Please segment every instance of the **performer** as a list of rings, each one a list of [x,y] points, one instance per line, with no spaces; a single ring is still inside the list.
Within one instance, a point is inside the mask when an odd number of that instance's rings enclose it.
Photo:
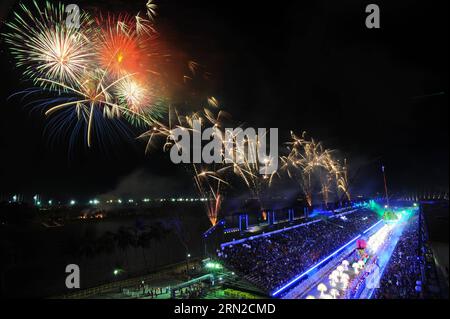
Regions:
[[[357,252],[358,260],[363,260],[365,264],[368,258],[368,255],[365,250],[367,247],[367,243],[364,237],[360,239],[358,239],[356,243],[356,248]]]
[[[374,261],[376,262],[370,264],[366,269],[366,270],[368,274],[366,278],[366,287],[370,289],[376,289],[380,288],[380,268],[378,262],[378,260]]]

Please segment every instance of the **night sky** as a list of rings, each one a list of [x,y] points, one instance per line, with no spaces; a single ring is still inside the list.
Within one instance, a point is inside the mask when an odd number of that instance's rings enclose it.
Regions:
[[[355,185],[366,191],[380,190],[380,164],[385,163],[390,185],[394,192],[422,190],[448,190],[448,1],[376,1],[381,10],[381,30],[367,29],[365,23],[367,1],[291,1],[264,3],[260,1],[189,1],[159,0],[157,24],[162,39],[184,57],[199,62],[212,74],[208,88],[236,121],[255,127],[279,127],[281,141],[287,140],[290,129],[300,132],[305,130],[331,148],[337,149],[348,158],[357,172]],[[172,194],[191,194],[193,187],[189,176],[183,169],[170,163],[165,153],[157,152],[144,156],[144,144],[123,137],[105,145],[105,150],[80,148],[74,154],[67,151],[67,141],[49,142],[44,133],[45,121],[43,114],[31,112],[19,98],[6,99],[12,94],[26,87],[3,41],[0,45],[2,86],[0,92],[0,194],[17,192],[46,194],[63,198],[106,193],[121,185],[148,193],[153,196]],[[79,6],[97,7],[106,10],[144,11],[146,1],[76,1]],[[16,1],[3,1],[0,18],[3,22],[17,5]]]

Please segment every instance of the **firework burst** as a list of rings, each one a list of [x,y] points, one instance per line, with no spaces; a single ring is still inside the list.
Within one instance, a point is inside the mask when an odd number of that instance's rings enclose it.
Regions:
[[[45,103],[38,104],[45,108],[46,116],[56,116],[58,111],[67,115],[67,121],[71,121],[75,118],[69,115],[68,108],[73,108],[78,121],[87,123],[86,140],[88,147],[92,145],[93,120],[123,119],[135,126],[151,126],[154,120],[161,118],[164,114],[167,99],[163,97],[160,81],[156,80],[157,74],[150,62],[156,55],[152,46],[156,38],[156,32],[149,19],[142,18],[139,14],[133,16],[128,14],[99,16],[92,20],[86,12],[79,13],[79,25],[67,23],[66,7],[62,4],[55,5],[49,2],[41,9],[35,1],[30,8],[22,4],[11,22],[7,23],[9,30],[4,36],[19,67],[24,69],[24,75],[41,88],[43,94],[58,94],[58,98],[50,99]],[[93,115],[102,114],[103,119]],[[152,61],[157,64],[157,58]]]
[[[92,21],[86,13],[80,14],[80,27],[68,26],[65,22],[65,6],[61,4],[55,6],[48,1],[42,10],[35,1],[30,9],[22,3],[20,7],[20,13],[15,13],[13,21],[6,24],[11,31],[4,34],[5,42],[10,45],[10,49],[17,62],[17,66],[25,68],[24,75],[35,82],[45,86],[50,85],[36,79],[43,78],[66,84],[75,84],[87,68],[94,55],[90,38]]]
[[[142,30],[149,30],[146,27],[146,20],[128,15],[120,15],[116,16],[110,15],[106,17],[100,16],[95,19],[98,28],[96,44],[97,55],[99,66],[107,71],[116,78],[131,73],[141,77],[149,70],[149,55],[145,45],[148,39],[147,33],[142,34]]]

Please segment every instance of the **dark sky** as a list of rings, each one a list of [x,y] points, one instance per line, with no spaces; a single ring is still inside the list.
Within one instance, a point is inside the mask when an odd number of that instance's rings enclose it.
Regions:
[[[157,23],[163,39],[189,58],[202,63],[212,74],[211,83],[216,97],[235,120],[256,127],[279,127],[281,140],[286,139],[289,130],[307,131],[330,147],[338,149],[357,167],[362,167],[358,174],[358,186],[378,189],[379,185],[379,163],[384,162],[388,171],[390,184],[395,191],[434,189],[448,189],[448,1],[376,1],[381,10],[381,30],[367,29],[365,23],[367,1],[279,1],[265,4],[261,1],[188,1],[160,0]],[[191,180],[184,170],[169,163],[166,155],[157,152],[145,157],[143,145],[135,143],[132,147],[126,137],[105,145],[105,150],[80,148],[75,154],[68,153],[65,141],[49,143],[43,132],[46,122],[41,114],[33,113],[17,98],[6,101],[9,95],[26,87],[20,80],[20,72],[14,67],[12,59],[1,42],[2,85],[0,92],[0,194],[13,192],[86,195],[106,193],[131,176],[142,176],[155,181],[153,187],[146,185],[154,193],[192,193]],[[134,12],[144,9],[145,1],[116,1],[76,1],[79,5]],[[9,1],[10,5],[2,5],[1,18],[6,19],[17,2]]]

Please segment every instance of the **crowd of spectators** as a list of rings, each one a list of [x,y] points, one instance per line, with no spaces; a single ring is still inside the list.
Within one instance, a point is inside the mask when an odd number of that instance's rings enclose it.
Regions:
[[[422,289],[422,261],[419,242],[420,237],[419,228],[419,220],[418,216],[414,216],[407,224],[401,236],[385,270],[380,282],[380,288],[376,290],[374,297],[378,299],[413,299],[421,297]]]
[[[197,283],[193,285],[182,289],[181,289],[179,298],[182,299],[198,299],[203,297],[207,294],[210,289],[210,285],[205,283]]]
[[[166,298],[170,295],[170,291],[169,288],[154,287],[150,287],[150,286],[145,284],[141,284],[133,287],[125,288],[121,290],[124,295],[128,297],[137,298],[142,298],[146,297],[153,298],[157,298],[164,295],[166,296]]]
[[[232,269],[257,286],[265,291],[271,291],[280,287],[294,277],[303,272],[361,233],[379,220],[379,216],[375,213],[364,208],[341,217],[334,217],[320,220],[281,232],[259,237],[237,244],[227,246],[218,252],[218,256]]]

